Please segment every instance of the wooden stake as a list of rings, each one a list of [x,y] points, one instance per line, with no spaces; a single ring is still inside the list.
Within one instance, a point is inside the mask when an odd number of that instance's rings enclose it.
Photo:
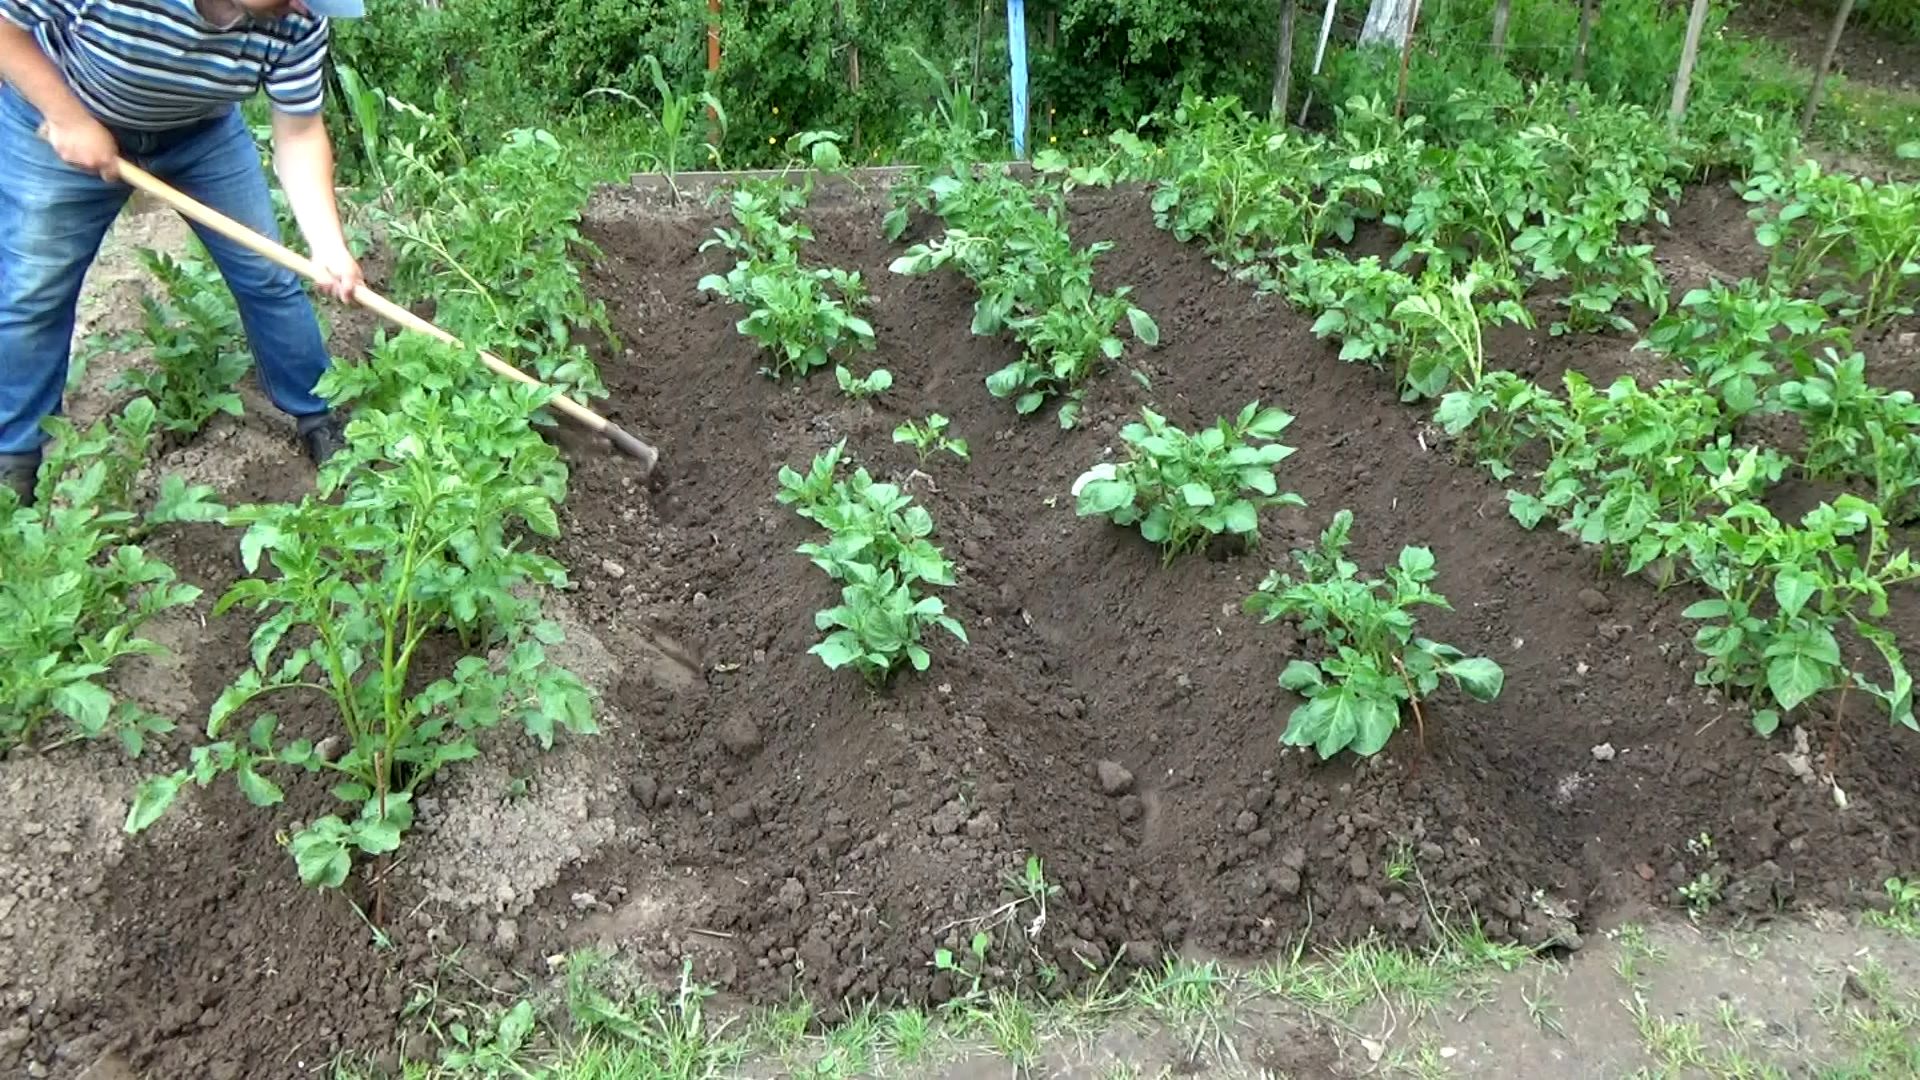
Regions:
[[[1496,60],[1504,61],[1506,50],[1511,8],[1511,0],[1496,0],[1492,14],[1491,49]]]
[[[1276,60],[1276,71],[1272,91],[1271,116],[1280,123],[1286,123],[1291,86],[1296,17],[1297,0],[1280,0],[1280,21]]]
[[[852,138],[852,146],[856,155],[861,151],[862,132],[857,103],[861,85],[860,53],[857,41],[849,44],[849,86],[851,94],[856,100],[856,116]]]
[[[1842,0],[1831,25],[1826,44],[1801,116],[1800,131],[1804,135],[1809,131],[1817,113],[1824,91],[1825,83],[1852,10],[1856,0]]]
[[[1359,45],[1390,44],[1397,38],[1404,38],[1408,32],[1418,6],[1416,0],[1371,0],[1363,22],[1359,38]]]
[[[718,77],[721,57],[720,40],[721,0],[708,0],[709,21],[707,47],[707,67],[711,85]],[[720,140],[719,115],[713,105],[708,106],[709,129],[709,144],[717,146]]]
[[[1045,43],[1049,65],[1057,60],[1055,53],[1058,21],[1058,11],[1048,10],[1045,28]],[[1054,104],[1049,97],[1044,103],[1044,121],[1045,134],[1052,136],[1053,132]]]
[[[1321,73],[1338,0],[1327,0],[1323,15],[1323,20],[1318,42],[1312,75],[1317,79]],[[1299,114],[1298,125],[1304,126],[1313,101],[1313,89],[1310,82],[1309,92],[1304,96],[1303,104]]]
[[[977,95],[981,77],[984,43],[984,26],[988,12],[987,0],[981,0],[976,23],[976,34],[972,58],[972,76],[969,90]]]
[[[1581,16],[1571,78],[1575,81],[1584,81],[1588,49],[1595,12],[1595,0],[1582,0]]]
[[[1421,8],[1420,0],[1414,0],[1411,12],[1408,19],[1406,32],[1403,42],[1395,111],[1396,118],[1404,117],[1404,113],[1410,65],[1411,48]],[[1698,0],[1703,4],[1707,0]]]
[[[1683,119],[1704,26],[1710,8],[1711,0],[1694,0],[1679,65],[1674,84],[1670,114],[1670,123],[1676,127]]]
[[[858,41],[854,34],[854,28],[847,23],[844,6],[836,2],[836,13],[848,35],[848,84],[850,95],[854,100],[855,116],[852,134],[852,148],[855,154],[859,153],[862,141],[861,122],[859,116],[858,97],[861,85],[860,54]]]

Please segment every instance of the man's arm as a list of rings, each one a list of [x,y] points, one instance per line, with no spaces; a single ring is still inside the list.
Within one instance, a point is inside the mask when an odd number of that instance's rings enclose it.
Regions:
[[[44,134],[59,157],[70,165],[114,180],[117,175],[118,146],[110,131],[85,109],[29,31],[21,25],[22,19],[31,17],[31,8],[13,3],[0,4],[0,64],[0,78],[13,85],[42,115],[46,123]]]
[[[365,279],[346,242],[336,199],[334,154],[322,115],[318,112],[297,115],[276,110],[273,114],[274,167],[314,261],[324,273],[319,287],[343,302],[349,301]]]

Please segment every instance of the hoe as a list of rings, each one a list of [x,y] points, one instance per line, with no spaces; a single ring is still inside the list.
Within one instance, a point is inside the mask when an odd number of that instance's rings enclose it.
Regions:
[[[123,159],[117,165],[121,180],[169,205],[184,216],[310,280],[318,280],[318,272],[313,262],[188,196]],[[562,395],[551,398],[550,407],[588,430],[604,437],[612,447],[637,461],[644,476],[652,473],[658,461],[658,450],[569,397]],[[362,284],[353,295],[357,303],[401,328],[459,347],[461,343],[451,334]],[[477,352],[481,362],[496,375],[539,387],[540,381],[484,350]]]

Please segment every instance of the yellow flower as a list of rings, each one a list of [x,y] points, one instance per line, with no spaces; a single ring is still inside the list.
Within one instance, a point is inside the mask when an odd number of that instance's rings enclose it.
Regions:
[[[1090,129],[1083,128],[1082,132],[1083,136],[1090,136]]]
[[[1049,143],[1057,143],[1058,139],[1057,135],[1049,135]]]
[[[780,111],[779,107],[776,105],[771,108],[772,114],[776,116],[779,115]]]
[[[775,145],[777,142],[777,137],[770,136],[768,140],[768,145]]]

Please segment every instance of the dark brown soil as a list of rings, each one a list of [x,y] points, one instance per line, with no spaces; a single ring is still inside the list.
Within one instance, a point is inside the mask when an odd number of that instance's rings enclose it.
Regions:
[[[1450,461],[1419,412],[1400,406],[1379,373],[1338,362],[1298,315],[1227,280],[1200,253],[1155,230],[1135,194],[1084,198],[1075,236],[1116,242],[1103,270],[1161,320],[1165,346],[1129,357],[1095,384],[1079,430],[1018,418],[980,384],[1011,346],[966,335],[972,293],[960,278],[895,279],[871,207],[820,212],[813,258],[867,273],[892,392],[873,405],[846,403],[823,378],[793,388],[765,380],[729,309],[691,291],[719,257],[695,252],[705,225],[609,204],[594,225],[607,257],[595,286],[638,351],[605,373],[632,425],[668,448],[674,478],[654,504],[641,504],[618,463],[581,463],[563,549],[586,578],[587,607],[610,647],[663,633],[698,655],[705,681],[677,694],[635,675],[616,702],[628,721],[607,737],[608,751],[634,761],[634,807],[658,823],[641,851],[603,856],[578,869],[574,888],[634,885],[662,859],[704,881],[710,897],[694,937],[721,983],[752,996],[944,996],[955,988],[929,962],[1012,897],[1001,880],[1035,854],[1061,890],[1036,938],[997,934],[992,965],[1076,972],[1127,951],[1135,962],[1184,946],[1253,956],[1299,933],[1425,932],[1434,910],[1479,914],[1494,934],[1543,943],[1564,927],[1541,907],[1591,916],[1627,902],[1663,902],[1704,866],[1683,842],[1709,832],[1739,913],[1761,916],[1798,901],[1843,901],[1853,886],[1914,860],[1920,836],[1900,794],[1914,782],[1916,746],[1865,715],[1824,722],[1814,738],[1874,748],[1847,766],[1851,810],[1837,813],[1826,790],[1801,784],[1738,715],[1694,687],[1683,596],[1596,575],[1592,556],[1558,535],[1528,535],[1507,518],[1499,487]],[[1286,628],[1258,626],[1237,609],[1259,578],[1343,505],[1356,511],[1358,559],[1376,567],[1406,542],[1432,545],[1457,612],[1430,617],[1427,631],[1506,666],[1509,690],[1491,707],[1444,695],[1432,704],[1425,747],[1409,730],[1373,765],[1318,764],[1276,742],[1292,700],[1273,681],[1298,644]],[[876,696],[810,658],[811,614],[834,599],[828,581],[792,550],[810,528],[772,502],[773,474],[840,439],[875,472],[906,479],[932,513],[961,578],[946,600],[972,633],[972,647],[936,646],[933,670]],[[1295,413],[1286,481],[1310,508],[1271,516],[1262,551],[1161,565],[1138,537],[1073,515],[1067,487],[1143,403],[1191,426],[1258,399]],[[970,464],[936,459],[923,479],[887,435],[899,420],[942,411],[974,446]],[[1629,341],[1569,341],[1577,355],[1618,364]],[[1132,774],[1125,791],[1104,792],[1096,766],[1109,760]],[[1410,855],[1426,894],[1386,870]],[[593,572],[608,559],[629,571],[617,579]]]
[[[518,920],[517,969],[544,973],[543,957],[584,944],[611,945],[665,969],[694,954],[700,977],[749,1000],[943,999],[964,988],[932,968],[933,951],[990,930],[989,977],[1055,990],[1106,964],[1145,964],[1176,948],[1255,958],[1301,935],[1426,937],[1438,918],[1480,918],[1490,934],[1548,947],[1625,909],[1673,903],[1675,887],[1706,870],[1724,877],[1721,916],[1760,919],[1802,904],[1854,905],[1886,876],[1920,866],[1920,742],[1859,706],[1809,721],[1813,754],[1831,753],[1850,806],[1806,781],[1732,709],[1695,686],[1685,595],[1598,573],[1593,555],[1559,534],[1523,532],[1507,515],[1501,486],[1452,458],[1420,410],[1401,405],[1384,374],[1340,361],[1286,305],[1229,280],[1200,252],[1155,229],[1137,191],[1080,197],[1075,237],[1116,242],[1102,264],[1108,284],[1132,284],[1165,338],[1095,379],[1078,429],[1016,415],[982,385],[1014,346],[969,335],[972,288],[956,275],[894,277],[873,201],[819,209],[813,260],[864,271],[891,391],[873,403],[849,403],[823,374],[796,386],[766,380],[731,308],[693,291],[722,255],[697,250],[712,220],[602,199],[589,229],[606,254],[590,285],[608,304],[627,351],[601,359],[615,419],[664,448],[666,482],[651,494],[620,458],[579,457],[558,549],[580,583],[572,602],[627,673],[603,702],[595,753],[627,770],[628,793],[594,810],[624,823],[618,840],[567,871]],[[302,1075],[338,1052],[390,1042],[410,980],[430,978],[449,929],[395,920],[400,949],[377,952],[350,900],[372,909],[367,888],[327,896],[299,888],[270,820],[224,786],[200,805],[204,828],[175,842],[136,840],[109,882],[102,923],[120,951],[98,993],[46,1005],[29,1050],[114,1039],[148,1077]],[[1504,665],[1507,691],[1489,706],[1446,692],[1372,764],[1320,763],[1277,742],[1294,700],[1275,680],[1302,642],[1239,612],[1244,596],[1343,506],[1356,513],[1354,557],[1374,571],[1407,543],[1432,546],[1453,611],[1428,614],[1423,631]],[[935,642],[933,668],[878,694],[806,654],[832,585],[794,549],[813,529],[773,501],[775,472],[845,438],[854,461],[906,483],[933,515],[960,579],[944,596],[973,643]],[[1190,427],[1259,399],[1295,414],[1283,480],[1309,507],[1268,515],[1258,551],[1186,558],[1168,567],[1135,535],[1074,515],[1068,487],[1145,404]],[[1600,377],[1646,363],[1625,338],[1551,339],[1497,336],[1493,358],[1546,379],[1573,366]],[[1749,267],[1742,244],[1694,234],[1728,227],[1725,200],[1696,193],[1664,241],[1733,275]],[[246,660],[247,619],[210,620],[190,664],[196,716]],[[173,533],[163,554],[215,596],[235,574],[232,536],[210,528]],[[889,438],[895,424],[936,410],[949,416],[973,457],[917,463]],[[306,478],[289,455],[244,477],[232,498],[296,497]],[[1041,909],[1005,883],[1032,855],[1058,890]],[[604,918],[580,919],[582,894],[627,898]],[[295,784],[292,813],[319,812],[323,794]],[[419,899],[395,887],[388,910],[405,914]],[[1704,831],[1711,856],[1685,846]]]

